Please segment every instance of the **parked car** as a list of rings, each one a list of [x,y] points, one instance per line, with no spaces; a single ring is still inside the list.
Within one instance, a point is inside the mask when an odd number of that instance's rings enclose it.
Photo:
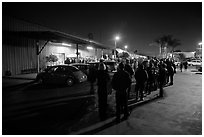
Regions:
[[[68,86],[72,86],[76,83],[80,83],[85,81],[87,80],[87,76],[81,71],[76,67],[75,66],[63,65],[55,65],[57,66],[53,66],[49,67],[42,72],[37,75],[36,79],[39,83],[43,83],[60,84],[66,84]]]
[[[196,66],[196,69],[200,72],[202,72],[202,63],[201,61],[201,65]]]
[[[74,66],[78,68],[80,70],[87,75],[88,75],[89,69],[90,64],[89,66],[89,64],[81,63],[73,63],[68,65],[73,66]]]
[[[117,67],[117,63],[114,61],[104,61],[103,63],[107,66],[107,70],[110,72],[115,72]],[[101,62],[90,62],[87,64],[92,65],[97,69],[98,69],[99,63]]]
[[[201,65],[201,60],[192,60],[188,62],[188,65],[191,66],[196,66]]]
[[[180,64],[180,62],[176,61],[173,63],[177,66],[181,65]]]

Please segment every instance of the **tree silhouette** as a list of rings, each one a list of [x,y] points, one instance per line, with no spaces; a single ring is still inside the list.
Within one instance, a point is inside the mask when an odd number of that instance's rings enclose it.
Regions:
[[[164,48],[166,46],[167,47],[171,47],[172,48],[171,51],[172,53],[174,51],[175,47],[179,46],[180,44],[181,46],[180,40],[179,40],[175,38],[173,38],[173,35],[164,35],[160,37],[156,39],[155,38],[155,42],[160,46],[160,49]]]

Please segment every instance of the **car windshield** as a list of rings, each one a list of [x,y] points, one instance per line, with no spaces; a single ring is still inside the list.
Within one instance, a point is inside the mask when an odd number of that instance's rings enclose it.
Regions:
[[[73,72],[79,71],[79,69],[78,68],[73,66],[70,66],[67,68]]]

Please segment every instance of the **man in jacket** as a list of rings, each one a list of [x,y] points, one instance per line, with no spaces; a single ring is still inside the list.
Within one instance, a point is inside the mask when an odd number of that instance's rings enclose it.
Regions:
[[[120,117],[122,110],[124,113],[124,118],[127,119],[129,115],[128,108],[128,103],[127,105],[128,100],[127,95],[127,89],[130,85],[131,83],[131,79],[129,75],[125,70],[124,72],[124,64],[122,63],[120,63],[118,67],[118,70],[114,75],[112,79],[112,83],[111,83],[114,90],[116,90],[116,119],[118,123],[120,121]]]
[[[132,80],[133,73],[134,75],[134,72],[131,66],[130,67],[130,62],[127,58],[126,63],[124,69],[127,73],[128,72],[129,75]],[[130,97],[131,87],[131,83],[130,86],[128,87],[127,94],[129,100]]]
[[[146,70],[144,68],[143,64],[140,64],[138,67],[137,71],[135,73],[136,84],[135,87],[136,97],[136,101],[138,101],[138,97],[140,96],[140,101],[144,100],[143,99],[143,92],[145,87],[145,83],[146,83],[148,79],[148,75]]]

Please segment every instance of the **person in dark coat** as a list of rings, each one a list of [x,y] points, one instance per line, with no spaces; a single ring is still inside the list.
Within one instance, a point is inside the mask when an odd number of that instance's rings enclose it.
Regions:
[[[162,97],[163,97],[163,88],[165,84],[166,77],[166,73],[167,73],[165,69],[165,65],[162,61],[159,66],[159,74],[158,79],[160,92],[159,96]]]
[[[180,62],[180,70],[182,73],[183,66],[183,62]]]
[[[99,66],[99,68],[97,72],[97,78],[98,94],[98,99],[99,115],[101,120],[105,120],[106,119],[107,105],[107,95],[108,97],[107,89],[107,85],[110,79],[110,77],[107,71],[106,72],[106,67],[104,63],[100,63]]]
[[[113,75],[112,82],[111,81],[112,87],[115,91],[116,89],[116,119],[118,123],[120,120],[120,116],[123,111],[124,114],[124,118],[127,119],[129,115],[128,106],[127,101],[128,103],[127,93],[127,89],[130,85],[131,83],[131,79],[129,75],[125,70],[124,72],[124,64],[122,63],[120,63],[118,67],[118,68],[117,72]]]
[[[187,70],[188,66],[188,62],[186,61],[183,63],[185,71]]]
[[[168,80],[167,80],[169,83],[169,78],[170,78],[170,82],[169,85],[173,85],[173,81],[174,71],[173,62],[172,62],[168,60],[167,61],[167,71],[168,71],[167,75],[168,73],[167,78]]]
[[[154,67],[152,62],[150,62],[149,67],[148,65],[146,72],[147,70],[148,78],[146,87],[147,89],[146,88],[147,91],[148,96],[153,90],[153,86],[154,80],[155,79],[154,76]]]
[[[143,92],[145,87],[145,83],[146,83],[148,79],[148,75],[146,70],[144,68],[143,64],[140,64],[138,67],[138,68],[135,73],[136,84],[135,87],[136,97],[136,101],[138,101],[138,97],[140,96],[140,101],[144,100],[143,99]]]
[[[127,58],[126,63],[124,69],[126,71],[127,71],[131,79],[132,79],[132,77],[134,73],[134,72],[131,66],[130,67],[130,62]],[[127,93],[129,94],[127,95],[129,100],[130,97],[131,87],[131,84],[128,88]]]

